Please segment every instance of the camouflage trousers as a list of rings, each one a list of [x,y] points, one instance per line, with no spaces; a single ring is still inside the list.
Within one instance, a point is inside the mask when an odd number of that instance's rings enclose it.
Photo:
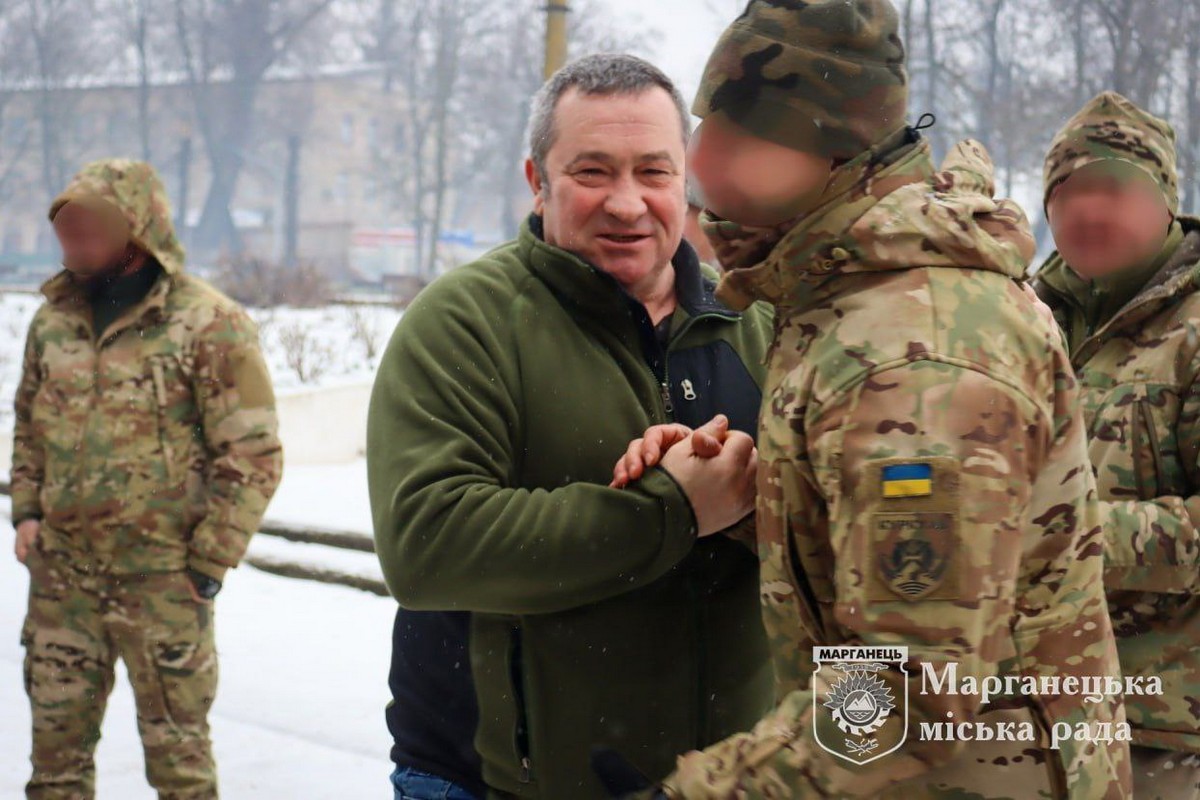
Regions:
[[[1200,800],[1200,754],[1175,752],[1133,745],[1131,752],[1134,781],[1134,800]]]
[[[29,554],[30,590],[28,613],[21,634],[25,649],[24,680],[32,711],[32,777],[25,790],[29,800],[90,800],[95,794],[94,755],[118,657],[125,662],[135,696],[138,727],[144,751],[146,775],[161,800],[211,800],[218,796],[207,718],[215,693],[218,669],[210,604],[194,601],[185,572],[119,576],[85,575],[46,553],[34,551]]]

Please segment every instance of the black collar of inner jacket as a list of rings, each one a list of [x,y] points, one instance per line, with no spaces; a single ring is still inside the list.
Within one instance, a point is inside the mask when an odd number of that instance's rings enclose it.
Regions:
[[[531,214],[525,223],[532,241],[528,246],[529,266],[560,297],[585,310],[602,316],[620,311],[629,312],[631,301],[636,308],[641,304],[631,297],[615,279],[581,258],[545,242],[542,216]],[[675,286],[677,302],[690,317],[713,312],[734,320],[741,315],[720,303],[715,297],[715,283],[705,278],[697,252],[688,242],[682,241],[672,260],[676,278]]]

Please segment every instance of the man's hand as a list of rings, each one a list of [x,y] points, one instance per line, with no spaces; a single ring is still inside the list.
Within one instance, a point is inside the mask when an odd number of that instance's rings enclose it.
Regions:
[[[16,536],[14,549],[17,560],[25,565],[28,554],[36,545],[36,541],[40,531],[40,519],[26,519],[19,523],[16,529]]]
[[[697,435],[689,437],[666,452],[659,465],[670,474],[683,490],[692,506],[697,522],[697,535],[701,537],[712,535],[732,526],[747,516],[754,508],[756,484],[757,451],[752,438],[747,433],[726,432],[716,455],[700,454],[696,449]],[[698,438],[702,449],[712,445],[711,429]]]
[[[691,437],[694,454],[702,458],[712,458],[719,454],[729,431],[729,420],[723,415],[719,415],[712,420],[694,431],[683,424],[668,424],[651,427],[642,437],[631,442],[626,453],[616,464],[610,488],[623,488],[630,483],[641,478],[645,471],[659,464],[668,449]]]

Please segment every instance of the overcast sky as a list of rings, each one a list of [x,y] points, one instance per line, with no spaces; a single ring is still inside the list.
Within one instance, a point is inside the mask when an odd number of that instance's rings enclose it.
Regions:
[[[612,10],[615,27],[634,29],[639,26],[654,28],[662,35],[655,39],[655,51],[645,54],[677,82],[689,103],[693,98],[707,57],[721,32],[744,8],[746,0],[603,0]]]

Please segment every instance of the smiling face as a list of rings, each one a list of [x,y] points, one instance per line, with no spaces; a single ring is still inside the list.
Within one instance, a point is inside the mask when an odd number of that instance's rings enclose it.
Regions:
[[[1052,190],[1047,205],[1047,212],[1055,243],[1064,261],[1076,274],[1085,279],[1099,278],[1145,263],[1159,252],[1168,233],[1171,215],[1162,192],[1153,181],[1135,167],[1118,162],[1101,162],[1079,170]]]
[[[721,114],[713,114],[703,121],[693,136],[689,150],[689,166],[703,190],[708,209],[716,216],[748,226],[773,226],[790,221],[811,208],[819,200],[829,181],[833,166],[831,159],[795,150],[755,136]]]
[[[535,194],[534,210],[543,220],[545,242],[575,254],[609,275],[635,295],[664,274],[682,239],[686,208],[684,173],[684,132],[677,107],[667,91],[656,87],[636,93],[589,95],[570,88],[556,103],[553,143],[546,155],[545,175],[541,175],[531,160],[526,163],[526,176]]]

